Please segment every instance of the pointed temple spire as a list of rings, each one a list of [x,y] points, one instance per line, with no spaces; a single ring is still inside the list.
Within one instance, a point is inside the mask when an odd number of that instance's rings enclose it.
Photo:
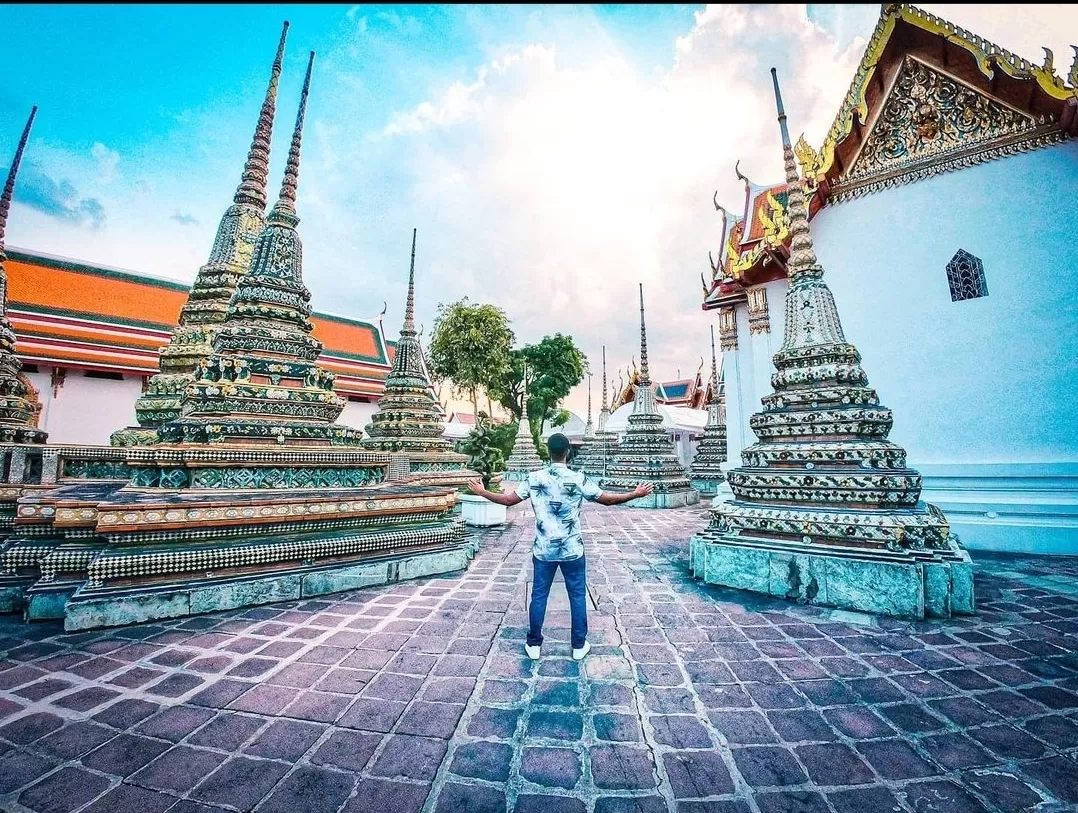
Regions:
[[[459,485],[479,475],[466,468],[467,457],[452,451],[450,441],[444,437],[443,411],[431,382],[426,357],[415,326],[415,267],[417,231],[414,227],[412,240],[404,320],[391,369],[378,402],[378,408],[365,429],[367,436],[361,443],[366,449],[407,454],[413,482],[421,471],[421,482]]]
[[[414,316],[414,283],[415,261],[417,229],[414,227],[413,232],[409,277],[404,320],[402,331],[402,336],[406,333],[412,336],[416,335]]]
[[[267,188],[271,141],[278,89],[289,26],[289,21],[284,21],[275,59],[271,68],[271,76],[240,182],[234,197],[234,202],[238,204],[251,204],[264,211],[267,204]]]
[[[302,134],[314,60],[315,52],[311,50],[305,78],[302,89],[297,116],[279,196],[270,214],[267,222],[296,226],[299,221],[295,207],[298,182]]]
[[[11,162],[5,184],[0,195],[0,252],[4,250],[7,219],[13,197],[16,180],[30,132],[38,110],[36,104],[31,111],[16,149],[15,155]],[[2,304],[6,306],[6,301]]]
[[[503,480],[511,482],[517,482],[526,480],[529,473],[542,468],[543,464],[538,455],[528,416],[528,368],[526,362],[523,371],[523,381],[524,389],[522,397],[522,410],[513,447],[510,454],[505,463],[506,468]]]
[[[649,375],[643,289],[642,282],[639,286],[641,362],[634,392],[632,413],[628,418],[628,425],[614,457],[607,466],[607,475],[602,482],[603,489],[622,493],[633,491],[641,482],[650,482],[654,488],[653,494],[633,500],[627,504],[634,507],[673,508],[699,502],[700,494],[691,487],[683,465],[676,455],[674,445],[658,411]]]
[[[587,410],[587,423],[591,424],[592,413],[591,402],[591,390],[592,376],[590,373],[588,376],[588,387]]]
[[[719,402],[719,397],[718,384],[717,365],[715,345],[714,327],[713,323],[710,327],[711,339],[711,379],[712,395],[711,402]]]
[[[135,405],[138,426],[123,428],[113,433],[110,443],[117,446],[151,445],[158,442],[158,428],[179,416],[181,398],[201,363],[212,354],[216,335],[222,328],[239,281],[250,271],[255,245],[265,225],[270,147],[286,38],[289,24],[284,22],[271,72],[270,81],[260,110],[253,140],[233,202],[222,216],[207,262],[199,269],[169,342],[160,352],[160,372],[150,378]]]
[[[7,220],[13,198],[18,173],[38,108],[35,104],[31,111],[17,146],[0,198],[0,443],[45,443],[47,435],[36,427],[36,418],[40,405],[24,381],[19,376],[22,366],[15,353],[16,336],[6,314],[7,306],[7,277],[4,265],[7,258],[4,250]],[[15,478],[12,482],[19,482],[20,473]]]
[[[601,412],[608,410],[607,385],[607,378],[606,361],[605,344],[602,347],[602,393]]]
[[[587,417],[584,434],[586,438],[594,435],[594,429],[592,421],[592,403],[591,394],[592,376],[589,372],[588,377]]]
[[[722,407],[719,394],[714,332],[714,324],[710,326],[711,342],[711,382],[712,394],[708,404],[708,418],[702,434],[697,444],[697,448],[690,469],[692,486],[705,495],[716,495],[719,486],[725,479],[721,466],[727,459],[727,431],[721,412]]]
[[[642,282],[639,286],[640,312],[640,333],[641,347],[640,384],[646,387],[650,385],[647,354],[647,345],[643,291]]]
[[[920,618],[974,612],[972,563],[938,508],[921,502],[921,474],[907,467],[905,450],[887,439],[894,418],[870,386],[857,349],[845,339],[835,303],[813,249],[804,191],[797,171],[776,71],[771,69],[789,193],[787,208],[792,236],[785,307],[785,334],[782,348],[774,356],[773,392],[762,398],[763,409],[749,420],[758,441],[742,451],[742,465],[726,473],[735,500],[712,506],[710,526],[690,541],[690,568],[708,583],[757,591],[796,600],[894,616]]]
[[[608,400],[606,358],[605,344],[602,348],[602,398],[597,427],[593,427],[591,416],[591,378],[589,374],[588,417],[584,437],[573,462],[573,468],[591,477],[601,480],[606,474],[608,464],[618,444],[617,433],[606,432],[606,425],[610,415]]]

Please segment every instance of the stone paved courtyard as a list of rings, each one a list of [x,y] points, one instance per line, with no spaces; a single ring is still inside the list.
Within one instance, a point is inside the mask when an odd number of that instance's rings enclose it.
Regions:
[[[208,813],[222,810],[282,813],[495,813],[740,813],[850,813],[1078,810],[1078,560],[978,557],[979,617],[915,624],[793,605],[699,586],[686,575],[687,537],[705,521],[701,510],[645,511],[589,507],[583,512],[592,587],[592,653],[582,667],[569,658],[567,604],[561,584],[555,585],[542,661],[533,664],[522,655],[532,519],[526,505],[511,512],[512,525],[484,534],[483,549],[467,573],[308,601],[115,630],[65,635],[57,625],[26,626],[11,616],[0,621],[0,810],[45,813]]]

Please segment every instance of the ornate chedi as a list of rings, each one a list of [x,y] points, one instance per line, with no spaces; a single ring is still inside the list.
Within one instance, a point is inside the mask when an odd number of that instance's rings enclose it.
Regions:
[[[774,358],[773,393],[763,399],[764,409],[750,420],[759,441],[742,452],[744,466],[727,473],[734,500],[713,508],[710,527],[691,541],[690,564],[695,574],[710,582],[820,604],[904,617],[944,616],[974,612],[972,564],[939,509],[920,501],[921,475],[907,467],[905,451],[887,439],[893,417],[868,384],[857,349],[845,339],[833,298],[814,254],[804,193],[800,184],[775,72],[772,68],[785,159],[792,238],[783,346]]]
[[[574,462],[574,468],[588,476],[600,480],[606,476],[608,463],[617,449],[618,441],[617,433],[606,432],[606,425],[610,415],[607,397],[607,383],[605,345],[602,349],[602,399],[597,431],[589,432],[587,428],[579,451]],[[589,385],[588,427],[591,427],[591,402]]]
[[[414,316],[416,231],[414,229],[404,322],[397,345],[393,366],[387,378],[377,411],[366,428],[367,438],[363,439],[362,446],[367,449],[404,454],[407,458],[410,481],[460,486],[480,475],[466,467],[467,456],[453,452],[449,440],[443,437],[444,427],[442,410],[430,381],[422,348],[415,326]]]
[[[0,198],[0,451],[2,467],[0,471],[0,540],[4,539],[14,527],[17,500],[40,482],[44,446],[47,435],[36,426],[40,406],[33,389],[22,373],[22,365],[15,353],[16,337],[7,314],[8,280],[6,270],[5,238],[8,215],[12,201],[17,175],[37,110],[36,105],[31,111],[10,166]],[[8,588],[0,558],[0,610]]]
[[[40,406],[36,401],[32,389],[21,375],[22,366],[15,354],[16,336],[7,315],[7,277],[4,265],[7,258],[4,250],[7,219],[13,196],[17,175],[37,110],[36,105],[31,111],[10,166],[0,199],[0,444],[44,444],[48,434],[37,428],[36,419]],[[11,455],[11,450],[6,450],[5,454]]]
[[[711,389],[712,395],[708,405],[708,418],[701,438],[698,442],[695,455],[690,468],[690,476],[693,487],[705,495],[712,496],[716,494],[720,485],[726,479],[720,465],[727,460],[727,434],[719,390],[714,335],[714,326],[711,327],[711,337],[712,362],[711,369]]]
[[[628,417],[628,427],[622,438],[615,456],[608,464],[606,477],[602,481],[602,489],[614,492],[629,492],[642,482],[650,482],[655,487],[651,495],[628,502],[629,507],[672,508],[700,502],[699,492],[692,488],[683,468],[675,453],[673,443],[656,408],[655,395],[649,375],[642,284],[640,288],[641,353],[638,383],[635,389],[632,414]]]
[[[529,473],[537,470],[543,467],[543,462],[537,452],[537,448],[531,430],[528,413],[527,370],[525,367],[524,377],[525,386],[522,402],[522,411],[517,430],[515,441],[509,457],[506,461],[506,469],[503,477],[503,481],[517,482],[526,480]]]
[[[299,221],[295,209],[302,130],[313,58],[308,69],[279,197],[256,241],[250,270],[241,278],[214,339],[212,355],[202,359],[181,400],[180,417],[161,426],[158,433],[162,443],[297,445],[310,446],[357,445],[362,437],[357,429],[332,422],[342,413],[346,401],[333,391],[334,375],[315,363],[323,347],[312,335],[310,292],[302,281],[302,247],[296,227]]]
[[[208,261],[199,271],[169,342],[160,352],[160,372],[151,377],[135,408],[138,426],[119,430],[110,438],[113,446],[147,445],[158,441],[157,428],[180,416],[181,401],[201,362],[212,354],[216,336],[226,321],[232,296],[240,279],[250,268],[256,241],[266,223],[267,188],[271,141],[279,81],[289,23],[285,21],[251,146],[233,202],[222,217]]]
[[[183,394],[180,417],[161,426],[159,444],[128,449],[104,448],[124,471],[102,470],[101,454],[63,462],[71,476],[57,479],[56,488],[19,503],[16,542],[0,556],[0,576],[34,581],[23,592],[22,601],[30,618],[63,618],[66,630],[116,625],[312,596],[461,569],[475,551],[464,541],[454,488],[406,482],[399,456],[358,448],[360,432],[333,423],[344,404],[332,391],[332,377],[314,363],[321,346],[310,336],[309,294],[304,286],[295,205],[302,128],[313,63],[311,54],[280,197],[256,242],[252,268],[237,287],[210,355]],[[13,609],[15,585],[0,597]],[[111,479],[78,477],[82,469]]]

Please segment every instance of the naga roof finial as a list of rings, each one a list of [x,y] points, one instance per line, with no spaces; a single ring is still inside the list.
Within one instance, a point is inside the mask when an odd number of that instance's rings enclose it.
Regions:
[[[646,387],[650,384],[650,380],[648,366],[646,331],[643,292],[643,288],[642,283],[639,283],[640,313],[641,360],[640,365],[640,383]]]
[[[411,336],[415,336],[414,309],[414,281],[415,259],[417,228],[413,228],[413,233],[408,288],[406,303],[404,322],[402,330],[402,335],[407,334]]]
[[[740,160],[739,158],[735,164],[735,173],[738,179],[742,181],[747,185],[753,185],[750,179],[742,173],[741,173],[739,168]]]
[[[295,206],[298,182],[300,155],[303,127],[315,53],[311,51],[301,94],[297,117],[278,199],[271,212],[267,222],[293,226],[297,225],[299,221]]]
[[[0,197],[0,263],[5,259],[3,252],[5,244],[5,238],[7,218],[13,197],[15,184],[18,172],[33,123],[39,108],[35,105],[31,111],[18,144],[16,151],[9,168],[7,178]]]
[[[278,88],[289,22],[284,21],[275,59],[271,69],[271,77],[261,109],[252,142],[237,191],[234,196],[234,203],[255,205],[263,212],[267,204],[267,189],[271,139],[276,107]]]

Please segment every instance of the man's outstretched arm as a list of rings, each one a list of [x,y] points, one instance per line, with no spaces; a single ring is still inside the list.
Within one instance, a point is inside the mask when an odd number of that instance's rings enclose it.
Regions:
[[[475,494],[493,502],[509,507],[513,506],[523,501],[523,498],[519,496],[516,492],[496,493],[490,491],[484,488],[482,481],[477,479],[466,483],[467,487]]]
[[[641,483],[633,491],[625,493],[602,492],[594,501],[604,505],[616,505],[625,503],[638,498],[646,496],[652,493],[654,488],[652,483]]]

